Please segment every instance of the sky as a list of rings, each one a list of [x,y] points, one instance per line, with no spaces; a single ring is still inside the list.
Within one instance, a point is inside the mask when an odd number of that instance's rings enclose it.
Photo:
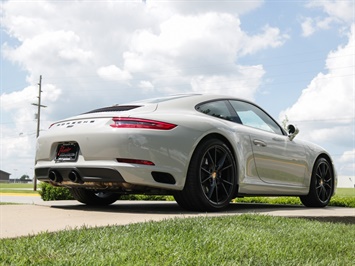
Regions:
[[[41,109],[40,135],[55,121],[101,107],[164,95],[190,92],[221,94],[244,98],[255,102],[280,122],[286,119],[300,128],[300,134],[296,137],[313,142],[327,149],[333,159],[339,175],[355,176],[355,7],[354,0],[305,1],[282,0],[248,1],[242,0],[198,1],[166,1],[148,0],[144,1],[92,0],[88,1],[42,0],[35,1],[1,0],[0,11],[1,40],[0,73],[0,169],[12,174],[10,178],[18,178],[25,174],[33,177],[37,122],[35,116],[38,108],[31,103],[37,103],[39,79],[42,75],[42,104],[48,106]]]

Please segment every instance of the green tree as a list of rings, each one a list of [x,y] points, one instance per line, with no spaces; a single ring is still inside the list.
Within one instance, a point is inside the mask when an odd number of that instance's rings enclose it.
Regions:
[[[27,175],[22,175],[20,179],[21,181],[25,181],[31,178]]]

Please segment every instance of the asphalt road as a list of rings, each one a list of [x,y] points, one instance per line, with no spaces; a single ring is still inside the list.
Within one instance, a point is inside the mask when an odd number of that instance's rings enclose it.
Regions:
[[[39,197],[33,196],[20,196],[22,197],[0,195],[0,202],[16,202],[16,198],[18,203],[28,203],[17,205],[0,205],[0,238],[10,238],[37,234],[44,231],[51,232],[83,227],[91,227],[113,225],[122,225],[150,221],[156,221],[173,218],[181,218],[202,216],[206,217],[228,215],[238,215],[246,213],[251,213],[278,216],[291,217],[299,217],[327,221],[348,223],[355,224],[355,208],[330,207],[322,208],[308,208],[301,206],[291,206],[260,204],[231,204],[225,211],[217,213],[200,213],[184,211],[174,202],[118,201],[114,204],[106,207],[89,207],[74,201],[52,201],[44,202]]]

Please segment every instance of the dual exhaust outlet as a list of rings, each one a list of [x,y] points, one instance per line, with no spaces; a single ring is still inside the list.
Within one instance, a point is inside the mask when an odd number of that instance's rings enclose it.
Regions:
[[[56,183],[60,183],[63,181],[63,177],[62,176],[59,172],[55,170],[51,170],[49,173],[48,177],[51,181]],[[80,176],[77,171],[73,170],[68,174],[68,178],[71,182],[76,183],[84,183],[81,177]]]

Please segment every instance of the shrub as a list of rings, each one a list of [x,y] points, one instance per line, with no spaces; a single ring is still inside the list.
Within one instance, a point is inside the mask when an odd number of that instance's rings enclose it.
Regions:
[[[243,198],[237,198],[232,200],[232,202],[238,203],[261,203],[272,204],[293,205],[303,205],[298,197],[245,197]],[[355,197],[343,196],[333,196],[329,204],[329,206],[347,207],[354,208],[355,208]]]
[[[329,204],[331,206],[348,207],[355,208],[355,197],[352,197],[348,196],[344,197],[334,196],[331,200]]]
[[[59,200],[72,200],[74,199],[70,192],[68,188],[60,187],[55,187],[45,182],[41,182],[39,186],[40,186],[39,195],[40,193],[41,197],[44,201]],[[120,199],[123,200],[136,200],[157,201],[170,201],[174,200],[172,196],[156,195],[138,195],[132,194],[134,195],[122,195]]]
[[[43,182],[41,182],[39,186],[40,186],[39,194],[44,201],[59,200],[70,200],[74,199],[70,192],[68,188],[60,187],[55,187],[47,183]]]

